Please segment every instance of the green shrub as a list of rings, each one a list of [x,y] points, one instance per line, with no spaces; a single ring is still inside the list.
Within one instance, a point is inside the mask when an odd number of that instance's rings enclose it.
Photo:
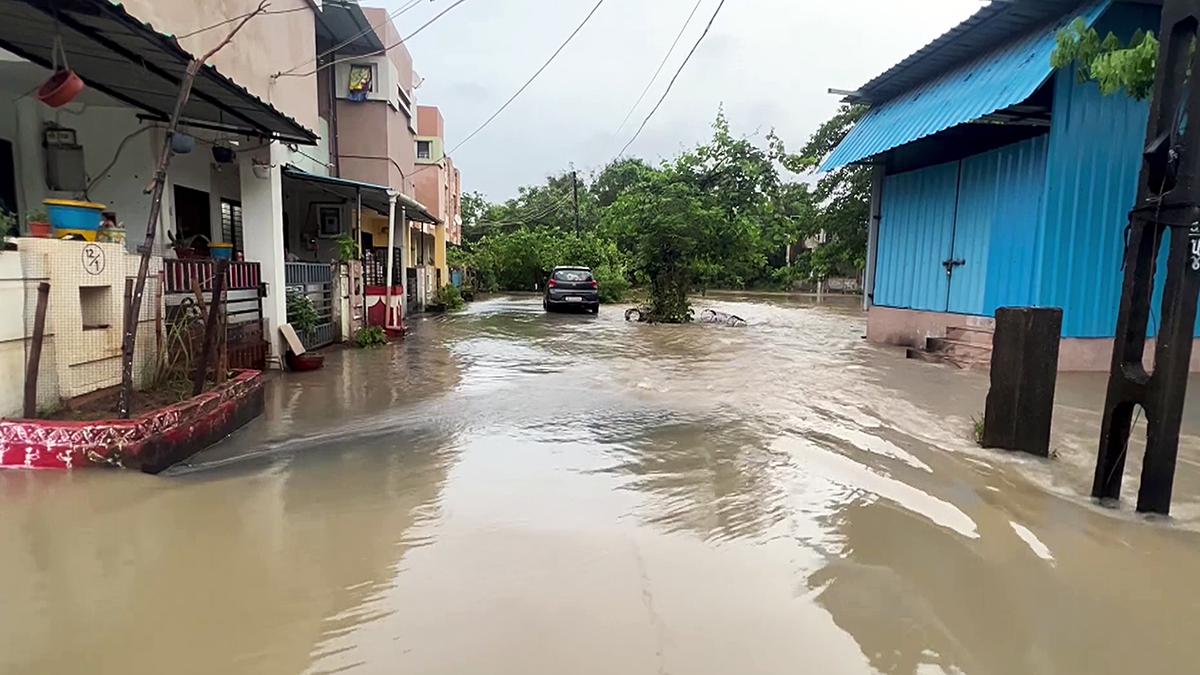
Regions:
[[[319,317],[310,298],[301,292],[290,288],[286,295],[286,306],[288,322],[300,335],[315,329],[319,321]]]
[[[602,303],[618,303],[623,301],[631,286],[623,271],[606,265],[597,268],[594,272],[594,276],[599,285],[599,297]]]
[[[434,303],[443,306],[446,311],[456,311],[462,309],[466,304],[460,289],[452,284],[449,284],[439,289],[435,296]]]
[[[384,329],[378,326],[368,326],[359,330],[355,335],[355,343],[358,348],[373,348],[382,346],[388,343],[388,337]]]

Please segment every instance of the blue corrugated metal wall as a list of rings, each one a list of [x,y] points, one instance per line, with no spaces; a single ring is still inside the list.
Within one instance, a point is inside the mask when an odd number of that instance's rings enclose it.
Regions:
[[[874,301],[879,306],[936,311],[946,310],[947,277],[940,263],[949,255],[955,210],[959,162],[951,162],[910,172],[886,176],[883,187]]]
[[[990,243],[990,262],[983,314],[993,316],[999,307],[1031,305],[1035,302],[1034,279],[1035,259],[1035,244],[1040,224],[1049,140],[1047,135],[1002,149],[997,158],[997,192],[1005,197],[998,200]]]
[[[957,313],[992,315],[997,307],[1007,305],[1026,305],[1032,303],[1033,250],[1044,183],[1047,138],[1042,136],[963,159],[954,241],[954,258],[964,261],[964,265],[956,268],[950,283],[948,310]]]
[[[1111,337],[1114,333],[1123,277],[1121,268],[1128,213],[1135,200],[1149,106],[1147,101],[1136,101],[1123,95],[1103,96],[1095,83],[1080,84],[1071,72],[1061,72],[1056,79],[1041,236],[1037,246],[1039,273],[1036,280],[1039,305],[1063,307],[1063,335],[1067,337]]]
[[[1039,268],[1037,287],[1038,304],[1064,308],[1063,336],[1068,337],[1113,337],[1123,281],[1124,238],[1130,209],[1135,202],[1149,108],[1149,101],[1135,101],[1122,95],[1103,96],[1095,84],[1081,84],[1068,72],[1057,76],[1043,215],[1043,235],[1038,244]],[[1103,33],[1111,29],[1124,39],[1137,28],[1156,29],[1160,16],[1156,7],[1124,4],[1113,7],[1096,27]],[[1157,333],[1159,308],[1165,277],[1165,243],[1156,280],[1150,335]]]

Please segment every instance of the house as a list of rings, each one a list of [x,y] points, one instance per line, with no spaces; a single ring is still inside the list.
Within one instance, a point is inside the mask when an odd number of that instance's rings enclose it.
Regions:
[[[433,264],[428,277],[423,280],[425,288],[435,292],[450,281],[446,252],[448,244],[461,245],[461,176],[445,148],[444,120],[441,111],[435,106],[419,105],[416,161],[419,167],[416,176],[418,201],[428,206],[441,223],[435,230],[433,241]]]
[[[119,383],[124,288],[135,273],[148,226],[154,231],[149,292],[138,321],[144,322],[135,354],[135,378],[142,381],[155,354],[155,324],[172,284],[191,294],[180,276],[186,271],[172,252],[169,239],[231,243],[238,257],[230,273],[230,300],[254,305],[241,329],[251,349],[244,357],[258,365],[281,358],[277,327],[286,320],[281,167],[320,151],[316,78],[308,74],[274,82],[272,74],[312,59],[319,8],[303,0],[278,0],[269,14],[255,17],[199,73],[185,106],[157,220],[150,222],[151,200],[146,193],[165,137],[165,127],[190,60],[221,42],[233,21],[255,8],[253,0],[183,4],[130,0],[122,5],[100,0],[11,0],[0,5],[0,200],[18,217],[17,230],[29,234],[31,216],[48,199],[71,199],[101,205],[125,226],[124,238],[102,243],[18,238],[15,250],[1,252],[0,372],[6,385],[0,393],[0,414],[17,413],[36,285],[47,280],[51,287],[39,401],[48,406]],[[71,101],[54,108],[38,99],[37,91],[57,67],[68,66],[83,81],[83,90]]]
[[[356,42],[335,41],[327,62],[334,64],[320,84],[322,106],[330,110],[333,143],[332,158],[338,178],[359,183],[368,192],[382,188],[394,196],[397,207],[394,214],[382,209],[368,209],[356,223],[348,223],[338,231],[343,232],[351,225],[363,252],[369,316],[383,316],[382,303],[393,307],[387,316],[407,313],[425,305],[427,292],[424,281],[435,257],[435,233],[444,230],[444,221],[420,201],[417,191],[417,140],[418,126],[416,96],[419,79],[414,70],[413,61],[387,9],[362,7],[345,0],[339,6],[360,16],[355,23],[364,25]],[[332,242],[318,245],[319,260],[330,260]],[[390,280],[387,271],[390,259],[393,268]]]
[[[363,245],[362,273],[350,286],[377,293],[378,323],[390,326],[402,319],[408,231],[439,223],[415,198],[416,125],[411,57],[406,53],[385,11],[364,9],[351,0],[274,0],[268,13],[254,18],[200,71],[182,115],[154,233],[149,280],[135,360],[135,380],[142,382],[163,340],[163,320],[191,300],[193,278],[211,291],[213,262],[182,257],[226,243],[235,257],[225,282],[230,304],[230,364],[258,368],[281,363],[284,348],[277,328],[288,320],[286,294],[296,289],[317,299],[322,321],[311,341],[322,344],[349,336],[347,316],[336,317],[341,291],[335,293],[340,238],[350,237]],[[151,210],[147,189],[165,138],[165,127],[189,61],[220,43],[234,23],[258,6],[254,0],[182,4],[129,0],[121,5],[102,0],[12,0],[0,7],[0,209],[17,215],[16,230],[31,235],[30,215],[48,199],[72,199],[102,205],[124,226],[123,240],[80,242],[24,238],[0,254],[0,330],[0,415],[17,414],[38,283],[52,284],[38,403],[48,407],[119,383],[123,305],[127,281],[135,276]],[[81,94],[67,104],[51,108],[36,93],[57,66],[68,65],[85,84]],[[363,305],[360,323],[373,308]],[[364,63],[374,68],[362,80]],[[395,296],[394,312],[383,308]]]
[[[1124,233],[1136,195],[1150,103],[1119,94],[1104,97],[1095,83],[1079,81],[1072,69],[1056,71],[1050,66],[1057,32],[1079,16],[1103,36],[1110,31],[1127,41],[1136,30],[1158,30],[1161,3],[1147,0],[1014,0],[991,4],[848,96],[846,101],[871,108],[822,165],[826,171],[854,164],[870,164],[874,177],[865,293],[870,341],[921,347],[928,337],[945,336],[948,329],[990,328],[995,310],[1002,306],[1061,307],[1064,314],[1059,368],[1063,370],[1108,370],[1123,278]]]

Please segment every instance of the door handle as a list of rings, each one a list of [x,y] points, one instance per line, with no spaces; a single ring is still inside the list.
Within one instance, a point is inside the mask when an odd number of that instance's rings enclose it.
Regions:
[[[956,260],[952,258],[942,261],[942,265],[945,269],[947,274],[951,275],[955,267],[966,266],[966,261],[960,258]]]

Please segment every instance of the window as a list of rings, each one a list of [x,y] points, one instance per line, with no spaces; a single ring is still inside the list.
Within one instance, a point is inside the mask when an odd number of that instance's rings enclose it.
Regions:
[[[430,159],[432,154],[432,145],[431,141],[424,140],[417,140],[417,159]]]
[[[233,244],[235,253],[244,251],[242,208],[240,202],[222,198],[220,202],[221,216],[221,233],[223,242]]]
[[[369,93],[376,91],[375,64],[351,64],[349,69],[348,86],[348,96],[350,100],[364,101]]]
[[[593,279],[592,274],[590,270],[582,269],[566,269],[553,272],[553,277],[556,281],[577,282],[587,282]]]
[[[319,234],[322,238],[333,238],[342,235],[342,227],[341,218],[342,210],[340,205],[317,205],[317,211]]]

